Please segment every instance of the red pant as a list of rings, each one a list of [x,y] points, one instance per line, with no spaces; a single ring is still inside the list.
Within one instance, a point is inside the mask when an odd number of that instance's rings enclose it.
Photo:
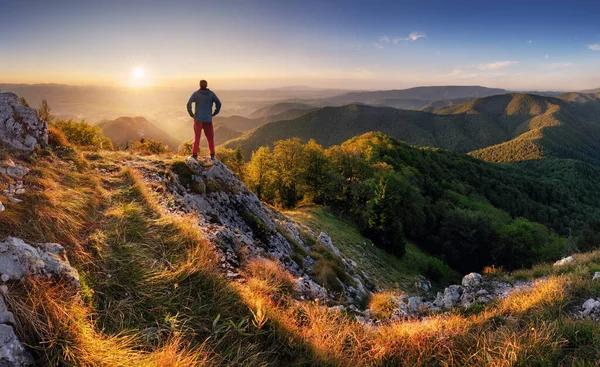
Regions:
[[[208,143],[209,150],[211,155],[214,155],[215,151],[214,144],[214,133],[213,126],[212,122],[200,122],[194,120],[194,131],[195,135],[193,143],[192,152],[193,155],[197,155],[198,153],[202,130],[204,130]]]

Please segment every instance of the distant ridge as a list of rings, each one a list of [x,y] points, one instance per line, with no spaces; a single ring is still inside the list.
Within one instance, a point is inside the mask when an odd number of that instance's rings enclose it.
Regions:
[[[120,117],[113,120],[100,122],[97,126],[100,127],[104,135],[110,139],[116,147],[125,147],[129,141],[138,141],[143,138],[157,140],[162,142],[174,150],[179,146],[180,141],[148,121],[145,117],[138,116],[136,117]]]
[[[574,158],[586,161],[600,162],[600,103],[593,101],[584,104],[566,101],[560,98],[518,93],[511,93],[480,98],[465,103],[432,109],[434,113],[353,104],[339,107],[325,107],[293,119],[269,123],[246,133],[239,138],[225,143],[226,147],[234,148],[240,146],[246,155],[262,145],[269,145],[278,140],[294,137],[299,137],[305,140],[312,139],[325,146],[337,145],[351,137],[370,131],[379,131],[414,145],[438,147],[464,153],[470,152],[477,157],[494,162],[511,162],[551,157]]]

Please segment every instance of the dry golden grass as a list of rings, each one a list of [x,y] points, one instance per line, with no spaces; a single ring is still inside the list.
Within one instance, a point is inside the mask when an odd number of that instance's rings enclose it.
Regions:
[[[383,292],[378,292],[372,295],[369,301],[368,307],[373,311],[375,317],[380,320],[390,320],[392,316],[394,311],[398,306],[396,299],[397,297],[402,295],[402,293],[395,292],[391,291],[381,291]]]
[[[293,278],[290,273],[283,269],[279,263],[273,260],[261,258],[256,258],[250,260],[246,265],[245,269],[247,273],[248,285],[253,292],[261,292],[267,295],[280,296],[287,294],[291,294],[293,291]]]

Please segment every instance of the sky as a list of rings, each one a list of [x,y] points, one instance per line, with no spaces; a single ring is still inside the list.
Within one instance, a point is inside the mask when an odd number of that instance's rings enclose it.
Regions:
[[[183,87],[196,84],[199,78],[208,79],[212,88],[231,89],[265,88],[299,85],[323,88],[364,89],[398,89],[424,85],[480,85],[518,90],[577,90],[600,87],[600,5],[595,1],[529,1],[525,0],[433,1],[286,0],[134,1],[126,0],[80,1],[54,1],[0,0],[0,83],[51,83],[140,87],[157,86]]]

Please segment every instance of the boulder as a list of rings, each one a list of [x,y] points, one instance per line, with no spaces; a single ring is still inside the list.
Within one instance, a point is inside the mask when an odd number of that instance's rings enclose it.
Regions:
[[[557,261],[552,265],[557,266],[562,266],[567,264],[572,263],[575,261],[574,257],[570,256],[569,256]]]
[[[47,122],[39,119],[35,109],[23,106],[20,102],[18,96],[12,93],[0,93],[0,142],[1,142],[15,149],[27,152],[33,151],[36,146],[43,146],[47,145],[48,139],[48,131]]]
[[[600,279],[600,272],[595,272],[593,276],[592,280],[595,280]]]
[[[327,299],[328,295],[327,290],[323,287],[319,285],[309,278],[302,277],[296,279],[294,283],[294,290],[304,298],[313,299]]]
[[[483,279],[482,275],[478,273],[473,272],[464,276],[461,283],[463,287],[470,288],[479,287],[482,283]]]
[[[459,301],[463,290],[462,286],[458,285],[450,285],[449,287],[445,288],[444,292],[443,301],[443,306],[446,308],[451,308],[455,306]]]
[[[419,312],[422,306],[423,302],[422,303],[422,298],[417,296],[413,296],[408,299],[408,312],[411,314],[415,314]]]
[[[17,280],[29,276],[64,277],[76,288],[80,288],[79,276],[76,270],[71,267],[65,255],[64,248],[58,244],[37,244],[35,247],[26,243],[21,239],[13,237],[8,237],[5,242],[0,242],[0,268],[2,272],[2,279],[11,280]]]
[[[326,247],[337,256],[341,256],[341,252],[338,248],[334,246],[331,238],[327,233],[323,232],[321,232],[318,237],[317,241],[322,244]]]

